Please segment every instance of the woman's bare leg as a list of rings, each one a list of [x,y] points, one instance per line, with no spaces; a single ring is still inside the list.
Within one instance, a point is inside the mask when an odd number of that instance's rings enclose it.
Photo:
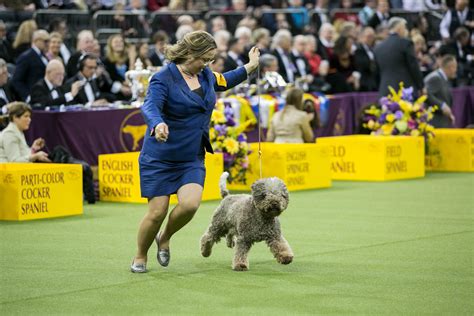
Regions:
[[[199,207],[202,197],[203,187],[195,183],[191,183],[183,186],[177,191],[178,203],[171,212],[167,223],[160,236],[160,249],[169,249],[169,243],[171,236],[187,224],[193,217]]]
[[[135,263],[143,263],[147,261],[147,254],[148,250],[153,242],[155,237],[159,230],[163,221],[167,215],[169,203],[169,196],[161,196],[152,198],[148,203],[148,211],[145,215],[140,224],[137,240],[138,249],[137,253],[135,257]]]

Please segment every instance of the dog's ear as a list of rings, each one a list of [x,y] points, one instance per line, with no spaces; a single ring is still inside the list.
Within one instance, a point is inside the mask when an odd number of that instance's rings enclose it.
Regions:
[[[259,180],[255,182],[254,182],[251,187],[252,193],[255,199],[260,200],[264,199],[266,195],[266,186],[264,181],[263,180]]]

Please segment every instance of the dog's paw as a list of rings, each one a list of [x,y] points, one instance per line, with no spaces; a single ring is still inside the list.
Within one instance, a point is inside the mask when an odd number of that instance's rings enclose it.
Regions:
[[[283,264],[290,264],[293,260],[293,255],[289,254],[281,254],[276,257],[278,263]]]
[[[208,257],[211,255],[212,249],[212,241],[209,240],[203,237],[201,240],[201,253],[203,257]]]
[[[238,263],[234,265],[233,268],[234,271],[248,271],[248,266],[244,263]]]

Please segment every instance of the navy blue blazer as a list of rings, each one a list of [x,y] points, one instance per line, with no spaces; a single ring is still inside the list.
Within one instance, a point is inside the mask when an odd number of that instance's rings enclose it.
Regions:
[[[30,91],[33,85],[44,77],[45,73],[46,67],[41,58],[35,51],[32,47],[19,56],[16,62],[16,66],[15,71],[13,75],[12,82],[13,87],[24,101],[30,93]]]
[[[194,161],[204,146],[207,152],[214,153],[209,140],[209,132],[210,118],[216,102],[216,91],[224,91],[237,85],[247,78],[247,73],[244,67],[222,74],[214,73],[207,67],[197,76],[204,94],[204,98],[191,91],[175,64],[170,62],[151,78],[145,101],[141,109],[148,127],[142,148],[142,152],[158,160],[176,162]],[[162,143],[157,141],[152,133],[155,127],[162,122],[166,123],[170,129],[167,141]]]

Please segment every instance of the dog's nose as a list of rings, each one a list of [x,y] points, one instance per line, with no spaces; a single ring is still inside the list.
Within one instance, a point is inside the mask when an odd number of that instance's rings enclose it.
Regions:
[[[270,205],[271,205],[272,208],[279,208],[279,203],[276,201],[272,201]]]

